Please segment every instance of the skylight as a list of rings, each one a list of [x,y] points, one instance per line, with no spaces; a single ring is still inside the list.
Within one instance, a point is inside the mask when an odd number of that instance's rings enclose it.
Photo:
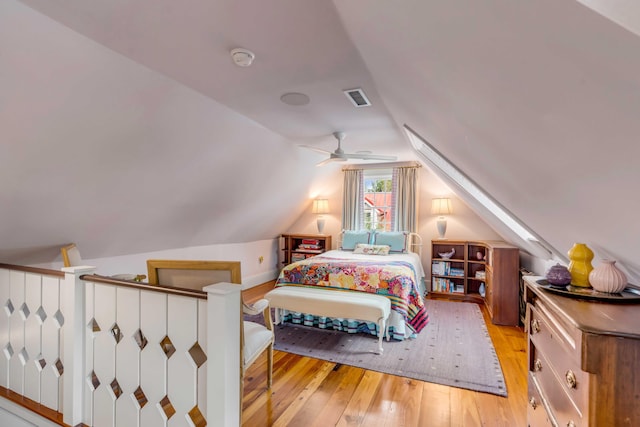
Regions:
[[[505,225],[524,240],[536,243],[544,247],[539,240],[516,219],[498,204],[464,174],[452,164],[433,147],[420,136],[413,131],[409,126],[404,125],[404,129],[410,140],[412,146],[432,164],[467,192],[492,213]]]

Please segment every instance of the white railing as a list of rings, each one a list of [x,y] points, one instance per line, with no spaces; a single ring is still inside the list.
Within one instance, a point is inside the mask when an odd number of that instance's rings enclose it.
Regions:
[[[111,426],[231,426],[240,424],[240,286],[228,283],[210,285],[202,292],[173,289],[121,281],[93,275],[93,267],[64,267],[64,278],[59,272],[37,269],[16,269],[0,265],[0,347],[0,385],[33,401],[62,414],[66,425]]]

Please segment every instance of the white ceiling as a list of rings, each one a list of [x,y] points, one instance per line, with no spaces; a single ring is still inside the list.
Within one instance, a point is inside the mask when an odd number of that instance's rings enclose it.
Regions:
[[[636,34],[639,6],[620,0],[616,9],[598,1],[544,0],[533,2],[478,1],[286,0],[175,1],[171,0],[4,0],[0,6],[0,119],[3,222],[0,260],[35,259],[68,241],[83,241],[82,250],[96,257],[194,245],[251,241],[273,237],[297,217],[307,199],[338,168],[312,168],[323,157],[296,147],[304,143],[333,150],[332,131],[346,131],[345,151],[367,150],[411,160],[412,152],[400,129],[406,122],[500,202],[556,248],[569,248],[574,241],[586,241],[600,253],[615,257],[631,270],[640,272],[637,213],[640,209],[637,137],[640,133],[640,41]],[[231,61],[229,50],[245,47],[257,54],[253,66],[240,69]],[[374,106],[354,109],[341,90],[362,87]],[[278,101],[284,92],[303,92],[311,97],[310,105],[295,108]],[[258,214],[249,206],[262,206]]]

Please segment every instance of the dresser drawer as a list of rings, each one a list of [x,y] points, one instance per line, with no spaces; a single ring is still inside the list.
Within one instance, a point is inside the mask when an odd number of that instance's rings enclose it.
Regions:
[[[567,330],[556,320],[545,312],[544,306],[530,306],[529,338],[539,353],[542,353],[548,362],[548,368],[554,371],[559,383],[563,385],[568,395],[580,413],[584,414],[588,409],[589,374],[581,370],[580,361],[580,347],[575,345],[581,342],[581,338]]]
[[[536,348],[535,344],[530,343],[530,374],[538,385],[540,395],[544,398],[548,405],[553,417],[556,419],[559,426],[587,426],[588,424],[582,418],[583,411],[578,408],[575,403],[569,396],[567,388],[556,375],[551,366],[551,364],[544,354]]]
[[[557,425],[557,423],[551,421],[551,414],[548,413],[536,380],[534,376],[529,372],[528,385],[528,398],[527,421],[528,427],[551,427]]]

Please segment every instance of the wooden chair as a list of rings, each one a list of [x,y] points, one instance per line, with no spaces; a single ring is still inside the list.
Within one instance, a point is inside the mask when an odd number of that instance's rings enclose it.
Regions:
[[[150,284],[158,284],[196,290],[201,290],[205,286],[216,283],[225,282],[241,284],[241,265],[239,261],[177,260],[147,260],[147,269]],[[243,321],[240,340],[241,344],[240,359],[242,368],[240,385],[241,397],[243,392],[244,374],[247,368],[266,350],[268,367],[267,376],[267,389],[271,389],[272,383],[274,333],[269,302],[265,299],[261,299],[251,306],[242,302],[242,313],[252,315],[263,314],[265,325],[249,321]]]
[[[64,267],[78,266],[82,265],[81,259],[79,251],[77,247],[74,243],[61,247],[61,251],[63,260]]]
[[[72,267],[79,266],[83,265],[79,250],[75,243],[72,243],[61,247],[61,251],[63,262],[64,267]],[[126,274],[118,274],[118,275],[109,276],[116,279],[140,281],[146,279],[146,275]]]

